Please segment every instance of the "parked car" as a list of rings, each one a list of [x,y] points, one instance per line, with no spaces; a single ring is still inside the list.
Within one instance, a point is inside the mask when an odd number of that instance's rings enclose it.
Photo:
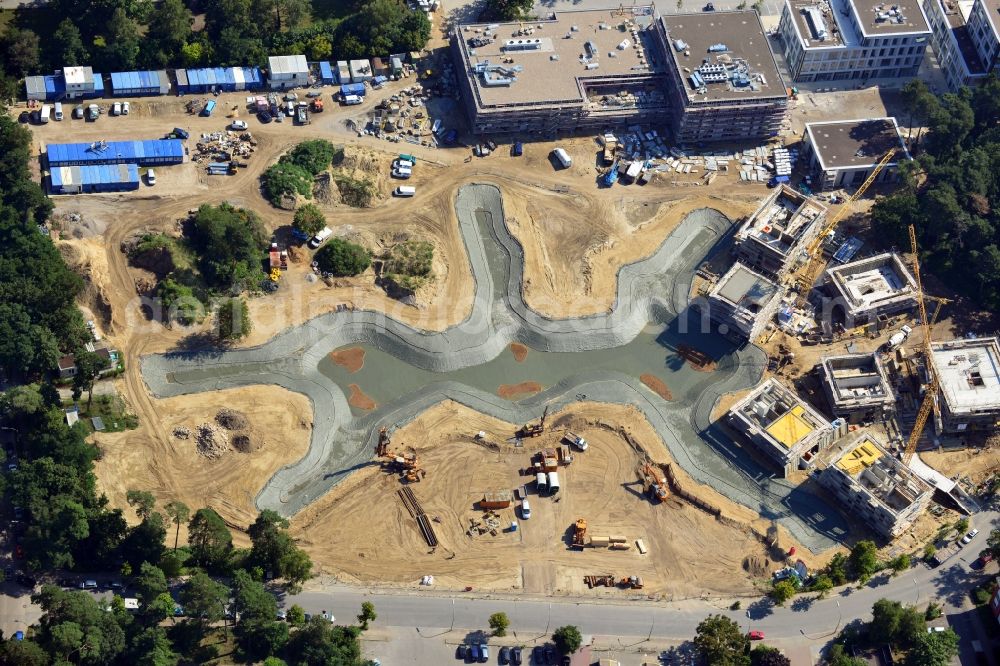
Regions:
[[[322,96],[322,92],[316,91],[310,91],[305,95],[309,98],[317,98]]]
[[[257,114],[258,120],[262,123],[266,124],[271,122],[272,118],[271,114],[267,111],[262,111]]]
[[[391,172],[392,178],[403,179],[409,179],[412,174],[412,170],[405,168],[394,168]]]
[[[764,632],[759,630],[753,630],[749,632],[748,636],[750,640],[764,640],[765,636]]]
[[[241,120],[234,120],[230,125],[230,129],[237,131],[246,130],[248,126],[246,122]]]
[[[511,652],[510,663],[515,666],[519,666],[522,662],[522,647],[512,647]]]
[[[979,531],[978,529],[973,529],[962,538],[962,544],[968,544],[978,535]]]
[[[75,119],[84,119],[84,113],[85,109],[82,105],[78,105],[73,109],[72,116]]]
[[[111,115],[116,116],[120,115],[122,107],[120,102],[113,102],[111,109]]]
[[[469,650],[468,646],[464,644],[459,644],[456,649],[456,659],[463,660],[463,661],[467,659]]]
[[[482,663],[486,663],[489,658],[489,652],[487,644],[480,644],[479,649],[480,647],[480,651],[479,662]]]
[[[96,121],[100,114],[100,107],[96,104],[90,104],[87,109],[86,119],[90,121]]]
[[[715,11],[715,7],[713,3],[709,2],[704,6],[703,11],[710,12]]]
[[[121,111],[122,115],[128,115],[130,111],[130,106],[129,102],[123,102],[122,104]]]
[[[469,651],[469,657],[471,661],[476,662],[480,661],[480,652],[478,644],[472,644]]]
[[[535,646],[532,650],[532,654],[531,659],[533,664],[546,664],[547,661],[544,648],[541,646]]]
[[[276,615],[276,619],[279,621],[285,621],[287,618],[287,611],[284,609],[278,609]]]
[[[523,142],[515,142],[512,146],[511,151],[511,155],[514,157],[519,157],[523,155]]]
[[[151,186],[155,185],[156,181],[156,175],[154,169],[151,168],[147,170],[146,176],[147,180],[147,184]]]
[[[498,658],[500,664],[508,664],[510,661],[510,647],[505,646],[500,649],[499,653]]]

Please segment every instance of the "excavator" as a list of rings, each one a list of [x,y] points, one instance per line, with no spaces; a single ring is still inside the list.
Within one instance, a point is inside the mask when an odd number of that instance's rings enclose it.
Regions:
[[[386,427],[381,427],[379,431],[379,438],[375,450],[376,457],[380,458],[384,468],[394,471],[399,471],[402,478],[408,482],[418,482],[426,476],[426,472],[420,465],[419,459],[415,453],[394,453],[389,450],[391,440]]]
[[[650,461],[646,461],[638,471],[639,476],[642,480],[644,492],[651,498],[655,498],[659,501],[665,501],[669,496],[669,489],[665,477]]]
[[[514,435],[518,438],[526,438],[539,436],[544,432],[544,428],[549,408],[547,405],[540,420],[537,424],[528,423],[522,426]]]

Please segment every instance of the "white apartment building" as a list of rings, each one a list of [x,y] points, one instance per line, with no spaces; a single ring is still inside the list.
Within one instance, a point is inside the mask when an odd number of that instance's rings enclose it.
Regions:
[[[922,63],[931,32],[919,0],[898,0],[874,3],[869,0],[786,0],[779,25],[784,54],[792,80],[799,82],[865,80],[880,78],[908,78],[916,76]]]
[[[955,91],[964,86],[974,86],[984,80],[989,72],[996,68],[1000,46],[1000,4],[995,0],[923,0],[923,7],[932,31],[932,44],[942,71],[950,90]]]

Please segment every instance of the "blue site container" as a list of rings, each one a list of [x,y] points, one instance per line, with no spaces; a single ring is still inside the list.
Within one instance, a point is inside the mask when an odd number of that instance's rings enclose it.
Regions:
[[[182,141],[175,139],[167,140],[153,140],[59,144],[51,144],[47,146],[47,158],[49,167],[101,164],[125,164],[132,163],[143,166],[178,164],[184,161],[184,147]]]
[[[366,90],[364,83],[350,83],[348,84],[342,84],[340,87],[341,95],[345,97],[349,95],[365,96]]]
[[[336,80],[331,64],[327,61],[321,61],[319,64],[321,82],[326,85],[334,84]]]

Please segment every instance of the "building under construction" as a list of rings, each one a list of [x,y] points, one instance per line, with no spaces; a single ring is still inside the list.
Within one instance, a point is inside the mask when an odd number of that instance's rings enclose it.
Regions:
[[[663,51],[655,25],[655,7],[648,5],[615,10],[568,11],[549,14],[547,19],[524,22],[458,25],[452,34],[452,47],[471,128],[474,133],[527,132],[549,133],[556,131],[595,129],[643,122],[662,123],[668,120]]]
[[[736,140],[777,135],[787,109],[786,91],[756,11],[685,14],[660,17],[652,4],[618,9],[553,12],[546,19],[521,22],[458,25],[452,34],[452,46],[471,130],[480,134],[515,132],[545,133],[600,129],[644,123],[670,123],[678,143]]]
[[[833,414],[854,424],[875,422],[890,417],[895,409],[895,399],[886,370],[877,353],[864,353],[823,357],[819,366],[819,372],[824,390]]]
[[[735,235],[736,253],[740,261],[769,276],[780,279],[796,266],[801,260],[804,250],[819,232],[827,212],[827,206],[789,187],[782,185],[771,193],[739,229]]]
[[[832,423],[805,401],[801,400],[794,392],[771,377],[733,406],[726,415],[728,423],[778,466],[786,476],[796,468],[809,468],[814,464],[817,455],[828,448],[847,431],[846,422],[839,420]]]
[[[888,452],[868,434],[863,434],[838,453],[819,477],[820,483],[832,492],[844,506],[846,512],[866,523],[872,530],[887,538],[894,538],[906,531],[928,506],[934,490],[931,486]]]
[[[1000,423],[1000,346],[996,337],[991,338],[963,339],[947,342],[933,342],[931,362],[939,385],[939,395],[936,425],[939,433],[962,433],[974,430],[992,430]]]
[[[848,327],[875,322],[880,316],[890,316],[913,310],[917,303],[917,287],[915,278],[897,253],[884,253],[875,256],[829,268],[826,272],[826,280],[831,286],[834,296],[838,297],[843,305]]]
[[[752,341],[758,337],[772,320],[777,312],[781,302],[781,290],[777,284],[737,261],[718,281],[708,294],[706,305],[709,318],[720,326],[719,332],[723,334],[733,334]]]

